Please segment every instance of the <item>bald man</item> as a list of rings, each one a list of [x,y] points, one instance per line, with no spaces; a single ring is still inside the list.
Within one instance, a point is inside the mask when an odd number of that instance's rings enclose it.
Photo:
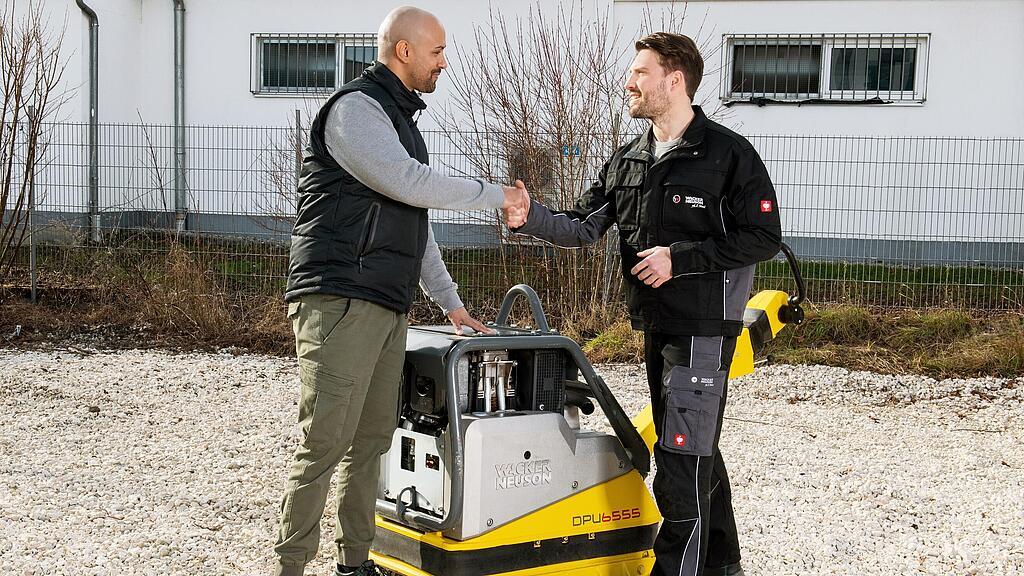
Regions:
[[[429,168],[427,150],[415,122],[415,115],[426,107],[419,94],[433,92],[446,63],[444,29],[435,16],[413,7],[400,7],[386,16],[378,35],[379,61],[330,97],[314,119],[301,170],[296,221],[291,238],[290,263],[285,297],[294,329],[301,384],[298,415],[303,437],[294,454],[281,509],[275,575],[302,576],[305,565],[317,555],[320,523],[331,477],[337,467],[336,546],[338,575],[379,573],[367,556],[375,532],[374,517],[380,455],[387,451],[397,422],[400,380],[404,359],[408,311],[419,285],[444,311],[456,330],[489,331],[466,311],[441,257],[428,220],[428,208],[465,210],[501,208],[525,215],[528,198],[523,187],[502,187],[479,180],[448,177]]]

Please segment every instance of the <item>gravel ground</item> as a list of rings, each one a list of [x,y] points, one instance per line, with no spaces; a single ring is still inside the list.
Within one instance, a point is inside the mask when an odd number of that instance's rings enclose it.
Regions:
[[[270,574],[277,505],[291,451],[296,443],[297,368],[293,360],[250,355],[72,349],[45,351],[0,350],[0,573],[7,575],[189,574]],[[916,376],[888,376],[817,366],[768,366],[732,383],[722,446],[730,471],[747,575],[1024,574],[1024,412],[1024,379],[934,380]],[[634,414],[647,401],[643,370],[633,365],[598,366],[627,411]],[[328,575],[332,520],[325,516],[322,552],[307,573]]]

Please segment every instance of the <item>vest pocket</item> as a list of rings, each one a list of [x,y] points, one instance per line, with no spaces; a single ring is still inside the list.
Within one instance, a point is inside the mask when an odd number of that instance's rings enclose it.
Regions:
[[[711,456],[714,451],[715,440],[718,430],[718,418],[727,372],[697,369],[684,366],[674,366],[666,379],[665,388],[666,393],[662,432],[659,442],[663,449],[673,453],[705,457]]]
[[[379,202],[373,202],[368,211],[363,224],[363,229],[357,251],[359,269],[362,270],[363,256],[371,251],[376,231],[381,207]]]

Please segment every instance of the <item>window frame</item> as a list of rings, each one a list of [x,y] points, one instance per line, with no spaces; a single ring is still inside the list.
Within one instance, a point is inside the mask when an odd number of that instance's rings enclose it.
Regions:
[[[720,98],[727,106],[738,103],[754,103],[760,105],[769,103],[874,104],[888,104],[921,105],[927,100],[927,89],[930,33],[851,33],[847,34],[723,34],[720,91]],[[749,45],[761,46],[790,44],[817,45],[821,47],[818,92],[795,93],[740,92],[731,90],[735,59],[734,51],[736,46]],[[914,77],[914,89],[910,91],[900,90],[831,90],[833,50],[838,48],[871,49],[898,48],[915,48]]]
[[[819,83],[818,90],[814,92],[797,92],[793,93],[785,92],[781,93],[777,92],[772,93],[766,92],[733,92],[726,100],[730,99],[744,101],[754,98],[764,98],[781,101],[814,99],[822,97],[821,86],[823,72],[821,68],[823,57],[819,54],[818,64],[819,68]],[[729,44],[727,48],[731,50],[738,46],[754,46],[755,48],[764,46],[799,45],[813,46],[818,45],[824,53],[825,47],[810,37],[771,37],[767,38],[741,38],[739,42]],[[731,86],[735,59],[732,51],[728,56],[728,67],[723,82],[723,86]],[[796,94],[796,97],[791,97],[790,94]],[[805,93],[805,98],[801,97]]]
[[[376,33],[354,34],[303,34],[281,33],[251,33],[250,38],[250,91],[254,96],[281,97],[304,97],[329,95],[351,79],[345,78],[345,62],[346,48],[372,46],[375,50],[377,43]],[[304,87],[290,89],[264,85],[263,76],[263,48],[267,42],[285,44],[289,43],[306,44],[320,43],[325,45],[334,44],[334,85],[320,88]]]

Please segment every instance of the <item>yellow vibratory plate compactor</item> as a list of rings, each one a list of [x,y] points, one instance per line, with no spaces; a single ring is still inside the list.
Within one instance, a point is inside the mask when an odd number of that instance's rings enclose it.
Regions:
[[[453,576],[494,574],[522,576],[547,574],[634,576],[648,574],[654,562],[652,546],[662,516],[644,482],[656,436],[650,405],[630,420],[576,342],[549,329],[537,295],[529,286],[517,285],[507,292],[494,325],[494,335],[455,336],[451,326],[410,327],[401,395],[400,423],[388,452],[382,456],[377,502],[376,534],[370,557],[387,572],[409,576]],[[731,378],[754,371],[754,355],[786,325],[802,322],[803,283],[792,251],[783,247],[799,289],[794,298],[781,291],[761,291],[749,300],[731,368]],[[524,329],[506,325],[509,312],[520,294],[528,300],[537,329]],[[615,434],[581,429],[579,413],[591,414],[597,402]]]

